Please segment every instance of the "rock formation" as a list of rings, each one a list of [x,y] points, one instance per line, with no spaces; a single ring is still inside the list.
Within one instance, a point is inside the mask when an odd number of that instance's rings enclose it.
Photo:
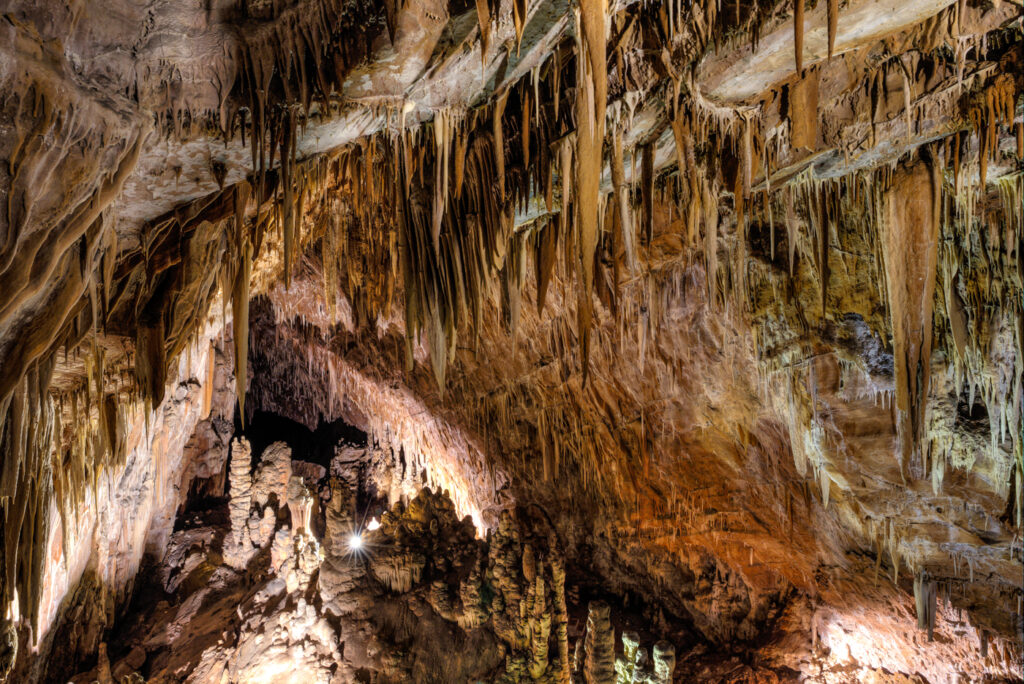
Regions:
[[[610,619],[610,607],[602,601],[594,601],[589,604],[586,626],[586,635],[583,647],[584,658],[582,670],[582,679],[585,684],[613,684],[616,678],[615,665],[615,641]]]
[[[247,441],[243,439],[237,439],[232,442],[229,479],[230,493],[230,535],[225,546],[225,558],[228,564],[237,569],[244,569],[254,550],[249,531],[249,521],[252,499],[251,451]]]
[[[1020,0],[788,1],[408,0],[214,0],[168,3],[8,0],[0,25],[0,681],[587,682],[752,681],[1020,681],[1024,648],[1024,244],[1024,27]]]

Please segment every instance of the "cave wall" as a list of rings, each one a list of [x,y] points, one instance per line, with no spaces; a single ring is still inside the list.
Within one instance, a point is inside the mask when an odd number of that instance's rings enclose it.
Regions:
[[[581,4],[576,14],[560,3],[246,2],[136,6],[16,2],[4,9],[0,165],[0,486],[5,634],[35,642],[106,591],[87,624],[104,625],[127,601],[143,556],[158,556],[193,478],[222,478],[232,391],[242,416],[264,406],[306,422],[343,418],[365,430],[402,470],[393,498],[409,498],[422,472],[484,531],[510,506],[545,510],[570,558],[606,592],[646,596],[711,644],[749,643],[789,630],[876,669],[975,675],[986,663],[1019,677],[1022,455],[1021,160],[1021,7],[1013,2],[908,2],[880,15],[872,3]],[[902,645],[889,652],[839,635],[843,624],[872,624]],[[892,616],[912,605],[923,631],[940,630],[940,646],[900,631]],[[96,628],[69,640],[83,654],[96,648]]]

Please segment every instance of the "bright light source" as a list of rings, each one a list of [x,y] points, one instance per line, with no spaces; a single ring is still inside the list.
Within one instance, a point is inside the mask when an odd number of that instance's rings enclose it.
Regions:
[[[360,534],[355,533],[349,536],[349,548],[354,551],[361,549],[363,541]]]
[[[378,529],[380,526],[380,521],[375,517],[367,524],[367,529],[372,531]]]

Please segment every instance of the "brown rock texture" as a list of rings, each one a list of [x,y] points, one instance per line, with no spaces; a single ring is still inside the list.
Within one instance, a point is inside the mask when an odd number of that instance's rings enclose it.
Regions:
[[[0,24],[0,682],[674,682],[1021,681],[1024,652],[1024,38],[1019,0],[783,1],[297,0],[8,0]]]

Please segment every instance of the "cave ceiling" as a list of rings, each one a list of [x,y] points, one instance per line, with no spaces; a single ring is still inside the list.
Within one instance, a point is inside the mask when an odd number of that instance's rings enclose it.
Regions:
[[[523,550],[508,515],[517,514],[532,557],[498,588],[550,608],[539,640],[554,643],[549,669],[493,656],[520,643],[497,614],[452,612],[433,598],[413,641],[457,622],[481,650],[479,669],[449,663],[451,679],[504,669],[501,681],[619,681],[591,671],[609,617],[594,607],[584,638],[571,630],[578,594],[613,599],[612,621],[632,603],[651,634],[671,641],[685,681],[1021,681],[1024,313],[1024,41],[1020,0],[692,0],[475,0],[3,0],[0,8],[0,420],[0,681],[66,680],[116,649],[147,566],[171,563],[189,502],[250,486],[233,439],[258,415],[273,413],[311,430],[341,420],[367,435],[380,486],[404,505],[377,532],[399,544],[375,578],[400,595],[420,580],[393,569],[418,553],[407,537],[432,515],[438,547],[498,567]],[[326,504],[318,551],[268,560],[295,593],[321,581],[315,612],[340,603],[323,585],[335,561],[329,536],[351,523],[339,504]],[[388,681],[430,681],[423,664],[384,667],[318,636],[315,657],[341,681],[367,667]],[[212,589],[247,557],[225,543],[222,570],[209,569],[210,605],[272,605]],[[188,653],[147,636],[150,674],[175,671]],[[192,681],[217,681],[209,650],[190,662]],[[587,660],[570,674],[565,646],[576,638]],[[240,635],[230,681],[246,681]],[[734,668],[712,654],[748,654]],[[481,577],[459,569],[466,592]],[[670,660],[655,646],[654,673]],[[368,619],[365,607],[333,613]],[[288,499],[292,526],[305,514]]]

